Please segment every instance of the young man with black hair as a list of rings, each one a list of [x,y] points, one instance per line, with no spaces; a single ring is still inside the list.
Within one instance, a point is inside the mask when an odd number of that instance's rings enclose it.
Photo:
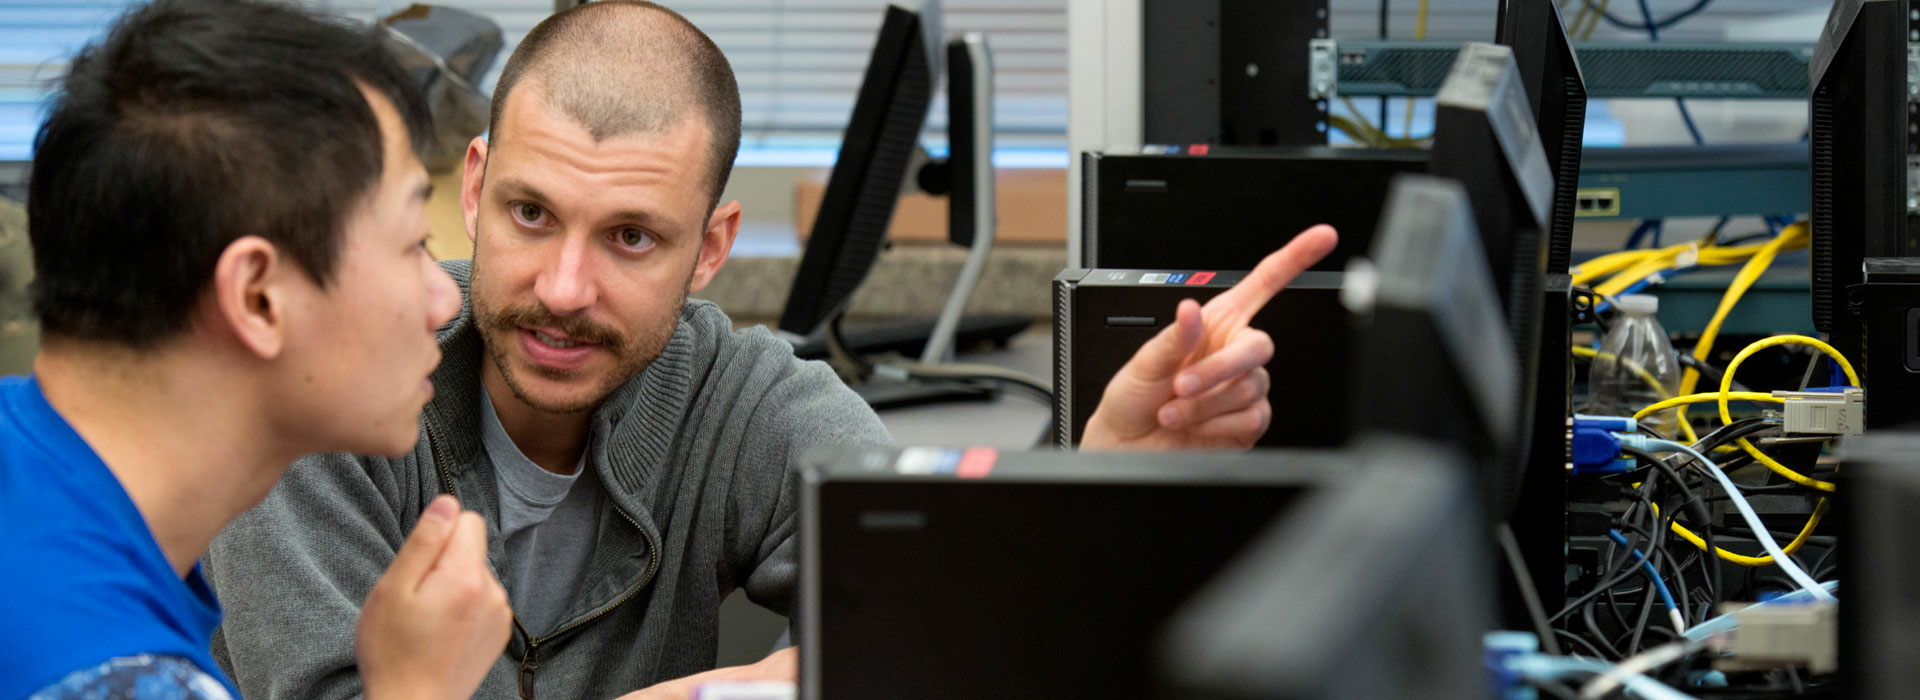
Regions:
[[[678,15],[646,1],[602,0],[556,14],[528,34],[505,65],[495,91],[490,136],[470,144],[461,195],[475,258],[448,264],[467,293],[468,307],[440,336],[445,354],[419,446],[401,460],[325,455],[298,466],[264,503],[235,522],[214,546],[209,566],[232,611],[223,630],[227,666],[250,695],[297,698],[349,698],[355,597],[390,560],[399,532],[429,498],[450,491],[488,516],[490,561],[504,580],[515,614],[515,633],[478,694],[484,698],[685,697],[704,679],[795,677],[795,652],[789,648],[749,667],[715,670],[718,606],[736,588],[775,612],[788,612],[797,575],[794,460],[813,446],[890,443],[876,415],[822,363],[803,362],[762,327],[738,332],[714,304],[687,298],[720,271],[739,227],[741,204],[719,201],[740,140],[740,97],[726,59],[706,36]],[[1172,326],[1147,344],[1109,386],[1083,442],[1093,448],[1247,447],[1263,433],[1271,416],[1266,396],[1272,340],[1247,322],[1287,281],[1333,248],[1333,232],[1321,226],[1302,235],[1206,307],[1186,301]],[[281,626],[293,614],[319,621],[296,632]]]
[[[330,449],[392,455],[412,449],[439,355],[433,334],[460,305],[455,284],[424,252],[426,177],[412,147],[427,127],[423,101],[380,37],[271,2],[161,0],[121,18],[106,38],[74,58],[37,138],[27,206],[36,274],[30,295],[44,335],[32,376],[0,379],[0,573],[3,577],[0,698],[228,698],[238,693],[210,655],[211,638],[223,612],[197,561],[221,527],[262,499],[299,455]],[[366,603],[348,622],[359,682],[372,698],[457,698],[469,696],[504,645],[511,612],[485,561],[485,523],[448,497],[420,503],[379,574],[351,593]],[[293,611],[276,624],[296,633],[311,620]]]

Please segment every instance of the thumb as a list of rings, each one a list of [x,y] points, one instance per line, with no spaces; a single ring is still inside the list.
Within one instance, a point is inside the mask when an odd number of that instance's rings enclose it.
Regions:
[[[439,581],[449,577],[457,578],[468,575],[476,568],[491,578],[491,573],[487,568],[487,533],[485,520],[476,512],[461,513],[444,549],[432,567],[425,575],[428,580]]]
[[[401,590],[412,592],[432,568],[451,538],[460,512],[458,502],[453,496],[443,495],[436,498],[428,507],[389,567],[385,577],[394,580]]]
[[[1205,336],[1200,304],[1188,298],[1178,305],[1174,321],[1146,342],[1121,370],[1120,375],[1147,382],[1169,381],[1199,346]]]

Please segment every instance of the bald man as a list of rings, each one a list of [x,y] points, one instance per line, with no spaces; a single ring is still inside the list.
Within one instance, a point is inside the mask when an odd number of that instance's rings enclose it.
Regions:
[[[515,621],[513,639],[478,691],[485,698],[683,697],[705,679],[793,679],[795,652],[784,650],[753,666],[715,670],[718,606],[736,588],[777,613],[789,611],[797,578],[794,461],[812,446],[890,444],[880,420],[823,363],[796,360],[787,344],[759,327],[738,332],[714,304],[687,298],[720,272],[737,232],[742,205],[719,200],[739,143],[741,106],[733,74],[717,46],[680,16],[650,3],[604,0],[556,14],[531,31],[508,60],[493,98],[491,140],[474,139],[465,162],[462,203],[475,257],[445,264],[467,296],[461,315],[439,333],[444,356],[415,450],[397,459],[326,455],[297,464],[268,499],[229,528],[214,545],[209,565],[229,612],[217,650],[244,694],[257,698],[331,698],[357,695],[351,626],[363,598],[429,502],[448,492],[489,521],[489,560],[507,590]],[[1242,290],[1204,308],[1188,301],[1169,330],[1148,344],[1112,384],[1085,438],[1094,447],[1245,447],[1258,438],[1268,423],[1266,363],[1273,341],[1245,323],[1291,276],[1333,248],[1332,231],[1316,229],[1267,260]]]

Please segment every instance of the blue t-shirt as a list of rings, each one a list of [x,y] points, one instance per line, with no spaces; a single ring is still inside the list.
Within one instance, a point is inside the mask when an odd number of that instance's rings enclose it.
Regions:
[[[212,659],[209,642],[222,616],[218,602],[198,566],[184,580],[175,573],[130,497],[100,458],[46,400],[36,380],[29,377],[0,378],[0,579],[6,582],[0,597],[0,668],[0,700],[23,698],[44,690],[42,697],[76,697],[65,689],[85,690],[89,678],[113,679],[114,660],[132,663],[139,657],[186,660],[234,698],[239,694]],[[207,697],[207,679],[171,669],[167,675],[188,680],[157,688],[156,675],[138,685],[152,688],[131,697]]]

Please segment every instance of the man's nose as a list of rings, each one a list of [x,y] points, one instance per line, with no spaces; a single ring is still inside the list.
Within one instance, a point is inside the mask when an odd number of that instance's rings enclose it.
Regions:
[[[552,314],[564,316],[590,308],[597,299],[597,286],[594,281],[594,262],[586,235],[574,235],[570,232],[560,240],[558,248],[544,265],[536,281],[535,292],[538,299]]]

